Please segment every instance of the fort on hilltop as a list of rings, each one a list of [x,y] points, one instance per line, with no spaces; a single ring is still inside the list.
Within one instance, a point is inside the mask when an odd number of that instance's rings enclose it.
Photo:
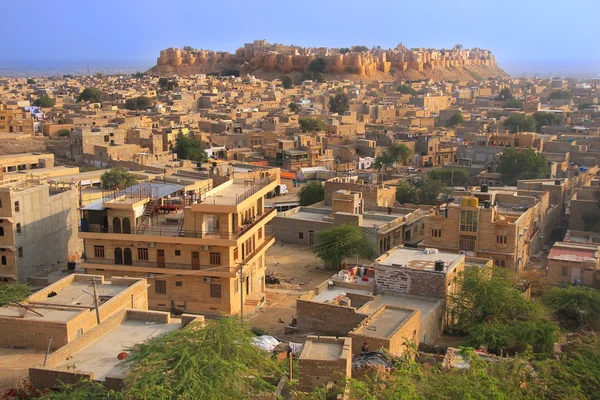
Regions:
[[[364,51],[354,51],[346,49],[318,47],[308,48],[290,45],[271,44],[262,39],[241,46],[234,54],[209,50],[169,48],[161,51],[157,65],[149,71],[158,75],[220,72],[228,68],[236,69],[243,73],[304,73],[312,61],[322,57],[325,63],[324,74],[349,74],[361,77],[374,77],[384,75],[403,75],[413,72],[420,73],[426,77],[429,72],[440,70],[455,70],[459,73],[463,68],[474,67],[477,74],[483,77],[506,75],[498,66],[494,55],[488,50],[476,48],[470,49],[455,48],[449,49],[431,49],[419,48],[409,49],[400,44],[395,49],[382,49],[378,47]]]

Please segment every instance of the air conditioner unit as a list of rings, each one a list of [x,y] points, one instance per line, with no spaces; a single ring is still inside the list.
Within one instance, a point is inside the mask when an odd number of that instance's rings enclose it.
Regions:
[[[200,248],[200,250],[206,251],[211,250],[211,247],[207,245],[201,245]]]
[[[155,276],[155,274],[150,273],[146,273],[146,278],[149,279],[153,279]]]
[[[205,283],[210,283],[212,279],[211,277],[203,277],[202,280]]]

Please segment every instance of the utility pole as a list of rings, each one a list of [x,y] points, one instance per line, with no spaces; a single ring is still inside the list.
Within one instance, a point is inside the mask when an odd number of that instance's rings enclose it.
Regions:
[[[95,279],[92,279],[93,293],[95,310],[96,314],[97,323],[99,326],[100,322],[100,317],[99,310],[97,293],[96,288],[96,284]]]
[[[453,187],[454,186],[453,181],[454,169],[451,169],[451,185],[449,186]]]
[[[238,271],[239,273],[239,280],[240,286],[239,284],[240,296],[240,318],[242,325],[244,321],[244,309],[243,288],[243,283],[244,279],[243,272],[243,265],[240,264]]]

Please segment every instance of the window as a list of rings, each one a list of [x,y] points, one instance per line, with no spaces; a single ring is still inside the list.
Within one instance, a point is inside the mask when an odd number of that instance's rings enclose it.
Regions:
[[[507,242],[507,236],[505,235],[497,235],[497,244],[506,244]]]
[[[23,249],[24,248],[20,247],[18,249],[18,257],[23,258]]]
[[[166,286],[166,281],[162,280],[155,280],[155,293],[158,294],[165,294],[167,293]]]
[[[459,250],[473,252],[475,251],[475,242],[476,242],[474,238],[467,236],[460,236],[459,239]]]
[[[19,212],[20,210],[20,206],[18,201],[17,200],[14,204],[15,210],[15,212]]]
[[[94,257],[97,258],[104,258],[105,256],[104,246],[94,246]]]
[[[258,231],[258,239],[262,239],[263,234],[263,230],[261,227]]]
[[[303,232],[299,232],[299,238],[300,240],[304,239],[304,235]]]
[[[566,266],[562,266],[561,271],[561,276],[565,277],[568,276],[568,267]]]
[[[148,261],[149,257],[148,250],[147,248],[138,248],[138,260],[143,261]]]
[[[114,249],[114,260],[115,264],[120,265],[124,264],[123,263],[123,254],[122,249],[117,247],[117,248]]]
[[[504,260],[503,260],[501,261],[500,262],[500,267],[505,268],[506,266],[506,264]]]
[[[477,232],[478,226],[478,211],[460,210],[460,231],[469,232]]]
[[[125,265],[133,265],[132,262],[132,253],[130,248],[125,248],[123,251],[123,260]]]
[[[221,298],[221,284],[210,284],[210,297],[213,298]]]
[[[0,236],[4,236],[4,229],[1,225],[0,228]]]
[[[20,234],[22,232],[21,227],[21,223],[17,223],[16,226],[16,233]]]
[[[6,256],[2,256],[1,259],[1,264],[3,265],[7,265],[7,260]]]
[[[182,287],[183,286],[181,281],[176,281],[176,286],[178,287]]]
[[[181,255],[181,251],[179,250],[175,250],[175,256],[180,256]]]
[[[213,265],[221,265],[221,253],[217,252],[211,252],[209,253],[210,257],[210,264]]]
[[[239,255],[239,251],[237,247],[235,248],[234,249],[233,254],[234,260],[237,260]]]
[[[441,229],[432,229],[431,233],[432,237],[439,238],[442,236],[441,231]]]

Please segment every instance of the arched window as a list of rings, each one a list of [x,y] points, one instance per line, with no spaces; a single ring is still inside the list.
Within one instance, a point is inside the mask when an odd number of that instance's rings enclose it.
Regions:
[[[130,248],[125,248],[123,252],[123,258],[124,262],[122,262],[126,265],[132,265],[132,253]]]
[[[0,228],[0,236],[4,236],[4,229],[1,225]]]
[[[6,256],[2,256],[1,259],[1,265],[7,265],[7,261]]]
[[[505,261],[503,260],[501,261],[500,262],[500,267],[505,268],[506,266]]]
[[[500,265],[500,264],[499,260],[495,260],[494,263],[495,266],[499,267]]]
[[[123,233],[127,234],[131,233],[131,228],[130,219],[126,217],[124,217],[122,223],[122,229]]]
[[[122,249],[117,247],[117,248],[114,249],[114,256],[115,264],[121,265],[122,263],[123,265],[123,254]]]
[[[121,222],[119,218],[118,217],[114,217],[113,220],[113,233],[121,233]]]

